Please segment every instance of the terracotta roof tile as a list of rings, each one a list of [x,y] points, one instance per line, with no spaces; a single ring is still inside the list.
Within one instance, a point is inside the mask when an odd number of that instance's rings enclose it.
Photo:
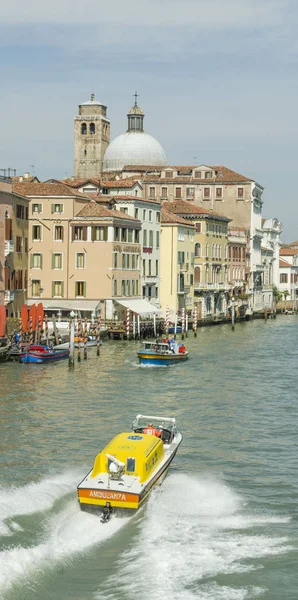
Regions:
[[[190,224],[187,220],[180,217],[170,212],[164,208],[162,208],[161,213],[161,223],[164,224],[181,224],[189,226],[195,229],[194,225]]]
[[[72,188],[64,184],[60,183],[35,183],[20,182],[16,183],[13,183],[13,192],[20,194],[24,196],[34,197],[49,196],[47,197],[64,196],[85,198],[85,195],[79,192],[75,192]]]
[[[292,265],[288,262],[284,260],[280,259],[279,262],[279,267],[291,267]]]
[[[140,222],[139,220],[126,214],[119,210],[110,209],[101,205],[93,201],[91,201],[79,211],[76,216],[77,218],[90,217],[114,218],[128,220],[138,223]]]
[[[293,248],[287,248],[283,247],[281,248],[280,249],[280,256],[293,256],[298,254],[298,247],[297,249]]]
[[[178,176],[170,178],[164,178],[154,175],[149,175],[143,178],[144,181],[158,181],[161,183],[192,183],[192,182],[205,184],[206,185],[210,184],[229,183],[242,183],[246,182],[248,183],[254,181],[250,178],[242,175],[224,166],[219,166],[205,165],[216,172],[215,177],[209,179],[203,178],[195,178],[191,176]],[[176,171],[185,172],[191,170],[196,171],[200,171],[200,167],[196,165],[190,166],[168,166],[168,170],[172,169]],[[166,166],[163,170],[167,170]]]
[[[169,202],[166,205],[167,209],[175,214],[184,215],[207,215],[211,217],[216,217],[221,219],[224,221],[232,221],[227,217],[219,214],[207,209],[198,206],[191,202],[182,200],[175,201]]]

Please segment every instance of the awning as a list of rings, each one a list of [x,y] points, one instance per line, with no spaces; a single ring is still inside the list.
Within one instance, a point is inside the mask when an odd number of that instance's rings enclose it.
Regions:
[[[30,299],[27,304],[30,306],[35,303],[36,304],[40,302],[43,304],[44,309],[45,313],[48,310],[81,311],[89,311],[93,312],[100,311],[101,306],[99,300],[90,300],[78,299],[74,300],[56,299]]]
[[[146,300],[141,299],[121,300],[123,299],[115,301],[117,303],[126,308],[128,308],[133,312],[140,315],[148,315],[159,314],[161,311],[152,304]]]

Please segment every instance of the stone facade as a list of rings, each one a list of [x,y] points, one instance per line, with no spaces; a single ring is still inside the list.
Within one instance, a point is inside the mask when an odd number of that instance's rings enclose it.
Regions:
[[[109,144],[110,140],[110,122],[107,116],[107,107],[96,101],[92,93],[90,101],[84,103],[79,106],[79,113],[74,119],[74,176],[77,178],[86,178],[99,177],[102,170],[103,159],[105,151]]]
[[[8,316],[19,316],[22,305],[26,302],[27,296],[27,269],[28,247],[28,207],[29,203],[27,199],[19,195],[13,194],[12,182],[1,178],[0,183],[0,304],[5,304]]]

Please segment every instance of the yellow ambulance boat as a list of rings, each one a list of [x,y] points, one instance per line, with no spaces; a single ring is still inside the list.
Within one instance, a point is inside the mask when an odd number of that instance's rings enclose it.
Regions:
[[[96,457],[93,468],[77,487],[79,504],[82,510],[101,514],[103,522],[107,522],[113,512],[120,512],[123,508],[126,512],[135,511],[144,504],[153,488],[163,480],[182,440],[182,435],[176,428],[175,418],[169,417],[149,416],[138,414],[133,424],[132,431],[120,433],[110,441]]]

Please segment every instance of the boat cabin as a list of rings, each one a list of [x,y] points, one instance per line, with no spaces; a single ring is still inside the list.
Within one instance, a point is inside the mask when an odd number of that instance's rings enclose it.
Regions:
[[[165,354],[170,352],[171,351],[171,347],[169,343],[165,342],[158,342],[160,341],[151,342],[145,341],[147,342],[143,342],[143,351],[147,351],[154,352],[160,354]]]
[[[122,475],[129,475],[139,477],[141,482],[146,481],[150,476],[164,457],[164,447],[162,439],[155,436],[146,435],[136,431],[132,431],[122,433],[113,438],[105,448],[96,457],[91,475],[92,478],[100,477],[100,474],[108,473],[112,479],[117,479],[121,480]]]

